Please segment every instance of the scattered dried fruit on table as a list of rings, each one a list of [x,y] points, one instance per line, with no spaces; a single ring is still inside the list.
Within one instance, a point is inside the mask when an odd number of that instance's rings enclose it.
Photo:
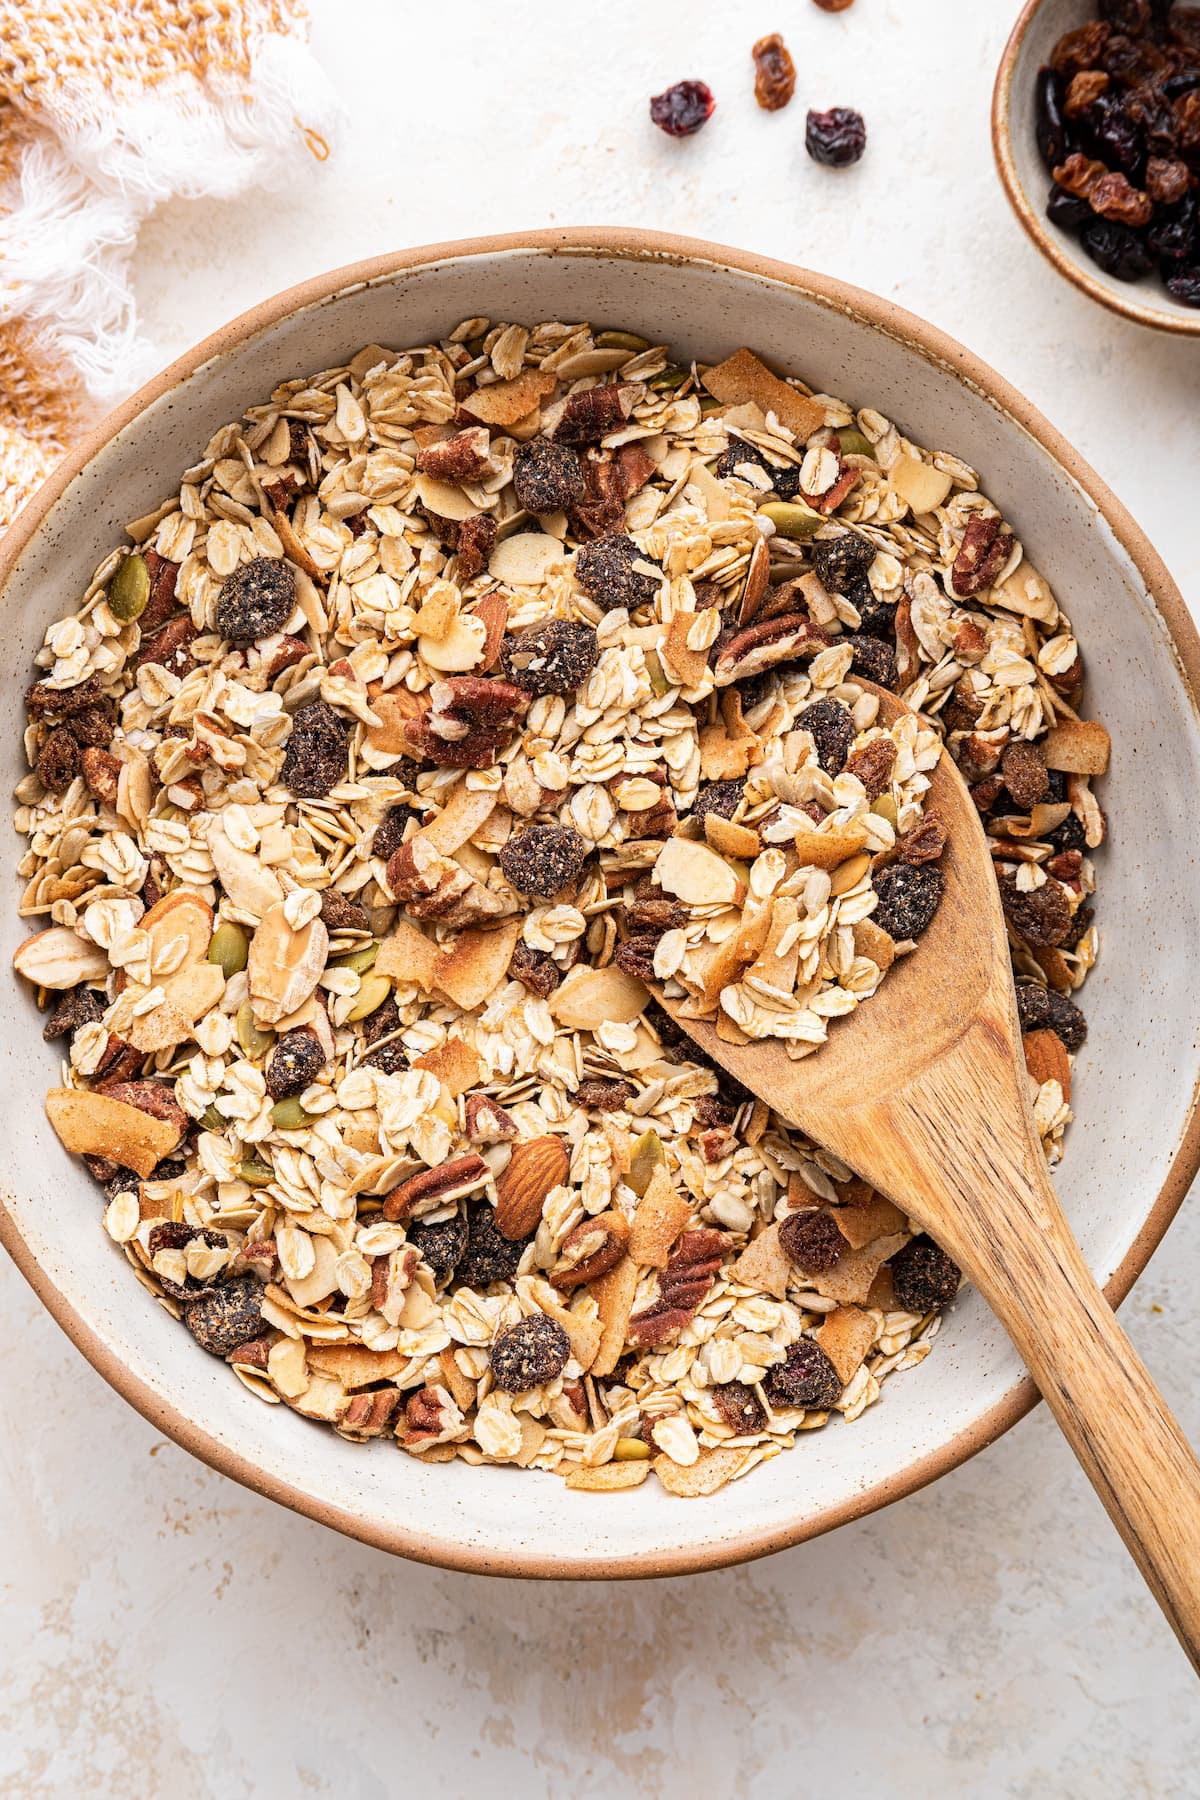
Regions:
[[[865,123],[861,114],[851,108],[835,107],[823,113],[811,109],[807,115],[805,140],[806,150],[813,160],[827,166],[841,168],[857,163],[865,152],[867,137]]]
[[[692,135],[705,124],[715,108],[715,99],[706,83],[696,80],[679,82],[650,100],[650,115],[653,123],[668,135],[677,138]]]
[[[754,92],[758,105],[766,111],[776,111],[786,106],[793,96],[796,79],[795,65],[780,33],[773,33],[758,40],[753,46],[752,55],[755,66]]]

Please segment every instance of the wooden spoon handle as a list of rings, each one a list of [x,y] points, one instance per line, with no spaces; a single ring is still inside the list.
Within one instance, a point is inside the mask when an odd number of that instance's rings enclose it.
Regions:
[[[971,1259],[977,1284],[1009,1332],[1064,1433],[1194,1666],[1200,1673],[1200,1465],[1150,1375],[1102,1295],[1071,1235],[1056,1221],[1049,1230],[998,1243],[990,1257],[975,1244]]]

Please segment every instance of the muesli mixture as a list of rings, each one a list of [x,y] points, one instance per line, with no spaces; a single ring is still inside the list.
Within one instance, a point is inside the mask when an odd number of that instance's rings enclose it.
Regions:
[[[656,975],[731,1041],[774,1035],[803,1056],[910,951],[938,907],[943,829],[923,796],[944,735],[984,814],[1010,930],[1036,1117],[1051,1161],[1059,1155],[1084,1020],[1071,997],[1096,959],[1091,860],[1106,827],[1090,785],[1108,759],[1104,728],[1078,718],[1084,671],[1070,623],[969,467],[909,442],[888,419],[775,376],[750,351],[697,367],[623,330],[470,319],[437,345],[364,349],[346,365],[290,382],[217,434],[177,490],[102,562],[74,614],[49,628],[28,702],[28,774],[18,789],[25,915],[40,927],[16,955],[66,1056],[48,1116],[105,1189],[104,1223],[145,1286],[253,1391],[361,1441],[388,1436],[413,1455],[557,1470],[575,1488],[635,1487],[652,1469],[672,1493],[709,1494],[837,1413],[856,1419],[890,1373],[924,1359],[960,1273],[900,1212],[700,1058],[642,984]],[[867,680],[897,691],[922,715],[883,731]]]

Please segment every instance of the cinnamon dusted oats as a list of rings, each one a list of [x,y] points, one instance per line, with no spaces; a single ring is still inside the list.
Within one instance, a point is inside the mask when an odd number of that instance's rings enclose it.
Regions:
[[[969,467],[909,442],[886,418],[778,378],[747,350],[706,369],[624,332],[468,320],[441,342],[399,352],[370,345],[345,365],[290,382],[214,437],[172,498],[132,526],[39,653],[16,822],[28,839],[21,912],[40,927],[15,956],[67,1054],[47,1114],[104,1188],[104,1224],[146,1286],[255,1393],[362,1442],[388,1435],[410,1454],[556,1470],[578,1489],[618,1491],[654,1472],[673,1494],[713,1493],[836,1412],[852,1420],[927,1353],[959,1273],[898,1211],[701,1058],[645,991],[653,975],[730,1034],[778,1037],[804,1055],[909,952],[938,902],[944,831],[923,800],[943,739],[974,787],[1005,896],[1036,1115],[1049,1156],[1059,1156],[1083,1017],[1070,998],[1096,959],[1092,857],[1106,830],[1091,784],[1108,759],[1104,729],[1078,717],[1083,665],[1070,623]],[[916,712],[884,731],[865,677],[897,688]]]

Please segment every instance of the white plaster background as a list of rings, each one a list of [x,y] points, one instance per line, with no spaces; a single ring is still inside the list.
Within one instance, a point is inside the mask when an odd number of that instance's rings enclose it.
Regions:
[[[405,1792],[504,1797],[861,1795],[1183,1800],[1200,1792],[1200,1725],[1187,1666],[1044,1411],[935,1488],[833,1536],[740,1571],[653,1584],[529,1585],[444,1574],[391,1560],[255,1498],[191,1460],[129,1410],[79,1358],[6,1262],[0,1268],[4,1353],[0,1406],[0,1794],[144,1800],[308,1795],[373,1800]],[[832,19],[804,0],[673,6],[666,0],[517,0],[410,8],[392,0],[312,0],[316,49],[349,103],[349,123],[332,162],[286,195],[168,208],[143,231],[135,262],[145,322],[164,360],[237,311],[306,274],[401,244],[554,223],[654,225],[772,253],[889,293],[962,339],[1031,395],[1100,470],[1151,533],[1187,594],[1200,592],[1196,531],[1197,349],[1112,319],[1055,278],[1027,245],[1003,202],[987,143],[990,79],[1017,0],[864,0]],[[1124,1310],[1127,1324],[1193,1439],[1200,1439],[1200,1401],[1190,1374],[1200,1218],[1187,1209]],[[847,175],[818,170],[801,149],[805,106],[860,105],[872,133],[867,159]],[[646,95],[693,74],[710,80],[720,105],[698,139],[674,145],[647,124]],[[768,119],[749,93],[749,44],[783,28],[801,73],[794,107]]]

